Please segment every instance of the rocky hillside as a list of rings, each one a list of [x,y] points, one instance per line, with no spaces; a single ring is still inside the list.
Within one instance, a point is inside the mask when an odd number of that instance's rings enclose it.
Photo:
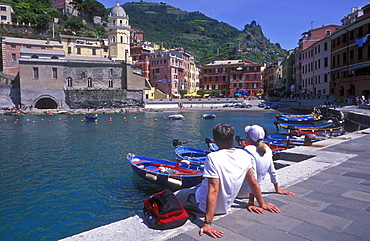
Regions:
[[[163,3],[133,2],[123,4],[123,7],[130,18],[130,23],[132,28],[144,31],[145,40],[159,44],[163,44],[166,48],[183,47],[185,51],[195,55],[197,60],[202,64],[210,63],[214,60],[227,59],[247,59],[259,63],[266,63],[279,60],[286,56],[287,51],[282,49],[279,44],[272,44],[263,34],[262,27],[254,21],[246,25],[243,32],[227,24],[208,17],[199,12],[187,12]]]

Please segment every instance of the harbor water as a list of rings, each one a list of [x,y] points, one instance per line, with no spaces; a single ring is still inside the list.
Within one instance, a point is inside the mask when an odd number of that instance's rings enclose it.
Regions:
[[[277,133],[274,124],[276,112],[271,110],[213,111],[216,118],[204,120],[200,118],[206,111],[183,112],[185,120],[168,120],[167,116],[178,112],[152,112],[117,114],[100,114],[97,122],[83,122],[84,115],[16,116],[0,116],[0,234],[0,240],[57,240],[126,218],[142,212],[142,199],[165,188],[144,181],[134,174],[126,158],[126,154],[130,153],[175,161],[172,139],[180,139],[189,146],[206,150],[205,137],[212,137],[212,127],[221,122],[229,123],[235,127],[235,134],[243,136],[245,125],[259,124],[272,134]]]

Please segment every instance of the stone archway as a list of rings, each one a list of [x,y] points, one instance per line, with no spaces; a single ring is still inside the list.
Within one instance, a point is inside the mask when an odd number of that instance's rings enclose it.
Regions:
[[[35,105],[35,108],[40,109],[57,109],[58,105],[55,100],[54,100],[51,98],[46,97],[38,99]]]

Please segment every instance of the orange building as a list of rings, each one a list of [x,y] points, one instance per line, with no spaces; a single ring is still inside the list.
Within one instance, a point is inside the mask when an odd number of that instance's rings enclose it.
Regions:
[[[218,90],[221,91],[221,95],[226,97],[233,96],[238,93],[242,93],[242,95],[256,96],[258,94],[262,92],[261,65],[250,61],[244,60],[225,60],[221,61],[215,61],[206,65],[202,67],[202,89],[206,91]],[[249,94],[243,94],[245,90]]]

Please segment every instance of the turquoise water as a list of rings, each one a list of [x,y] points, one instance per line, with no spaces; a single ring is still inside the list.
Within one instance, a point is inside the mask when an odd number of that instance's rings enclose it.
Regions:
[[[218,123],[225,122],[233,125],[237,135],[244,135],[244,125],[259,124],[266,128],[269,133],[276,133],[274,123],[276,112],[268,110],[240,111],[212,112],[218,116],[214,119],[202,121],[199,117],[206,112],[182,112],[186,120],[171,121],[164,118],[173,113],[163,112],[119,114],[110,114],[100,115],[98,122],[87,123],[81,121],[85,116],[79,115],[32,116],[0,116],[0,240],[56,240],[132,216],[142,211],[142,199],[164,188],[144,181],[135,175],[126,159],[126,154],[130,152],[135,154],[173,160],[175,157],[172,145],[172,139],[180,139],[193,147],[205,149],[204,138],[212,136],[211,128]]]

